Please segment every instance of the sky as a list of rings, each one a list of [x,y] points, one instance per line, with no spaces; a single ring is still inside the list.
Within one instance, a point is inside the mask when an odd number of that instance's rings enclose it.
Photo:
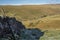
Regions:
[[[18,5],[29,4],[60,4],[60,0],[0,0],[0,5]]]

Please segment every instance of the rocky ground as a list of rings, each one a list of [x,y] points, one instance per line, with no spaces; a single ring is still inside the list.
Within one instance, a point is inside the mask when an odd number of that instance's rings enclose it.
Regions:
[[[43,34],[45,33],[40,30],[36,28],[35,29],[31,28],[33,29],[26,29],[24,25],[20,22],[15,19],[16,18],[6,17],[7,18],[0,17],[0,40],[39,40],[41,36],[45,35]]]

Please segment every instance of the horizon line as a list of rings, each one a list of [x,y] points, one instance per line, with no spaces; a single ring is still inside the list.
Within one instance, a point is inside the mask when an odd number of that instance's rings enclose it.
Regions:
[[[56,3],[42,3],[38,4],[40,3],[34,3],[36,4],[29,3],[31,4],[0,4],[1,5],[14,5],[12,6],[17,5],[17,6],[20,5],[40,5],[51,4],[58,4]],[[60,3],[59,2],[59,4],[60,4]]]

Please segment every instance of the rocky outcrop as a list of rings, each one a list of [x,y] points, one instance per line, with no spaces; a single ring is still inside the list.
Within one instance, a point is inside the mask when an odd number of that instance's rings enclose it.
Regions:
[[[26,29],[24,25],[20,22],[18,21],[14,18],[9,17],[3,18],[0,16],[0,39],[2,40],[6,40],[4,39],[8,40],[6,39],[11,40],[39,40],[40,37],[44,35],[44,32],[40,32],[42,31],[38,29]]]
[[[41,36],[45,35],[44,34],[44,32],[40,32],[42,31],[36,28],[35,29],[33,28],[31,29],[25,29],[21,30],[21,35],[20,33],[21,37],[20,40],[39,40]]]

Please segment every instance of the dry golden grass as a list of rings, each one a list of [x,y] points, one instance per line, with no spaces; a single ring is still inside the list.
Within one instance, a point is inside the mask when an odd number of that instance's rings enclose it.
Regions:
[[[22,21],[24,25],[28,28],[33,28],[46,29],[60,29],[60,5],[25,5],[23,6],[0,6],[0,9],[3,8],[4,8],[5,11],[7,16],[13,17],[16,17],[17,20]],[[1,10],[0,11],[0,15],[2,13]],[[14,15],[15,13],[15,16]]]
[[[4,9],[6,12],[6,14],[16,14],[16,16],[20,16],[22,20],[23,19],[33,19],[40,18],[42,16],[46,15],[47,16],[51,15],[60,14],[60,5],[25,5],[21,6],[0,6],[0,8],[4,8]],[[1,14],[1,10],[0,12]]]
[[[60,15],[53,15],[55,16],[50,16],[43,18],[35,20],[31,20],[23,21],[23,23],[26,27],[27,28],[37,28],[47,30],[60,30]],[[32,23],[32,24],[31,25],[31,23]],[[30,26],[29,27],[29,25],[30,25]]]

